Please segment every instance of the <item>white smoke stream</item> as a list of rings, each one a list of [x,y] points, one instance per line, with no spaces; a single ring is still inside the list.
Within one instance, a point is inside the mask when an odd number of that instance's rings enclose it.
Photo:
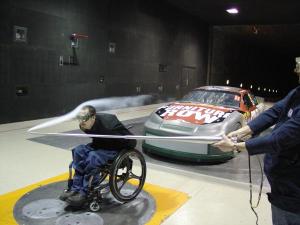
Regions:
[[[100,111],[116,109],[121,108],[131,107],[135,107],[145,105],[145,103],[150,102],[152,97],[151,95],[139,95],[139,96],[117,97],[90,100],[83,103],[78,106],[72,111],[64,115],[59,117],[43,123],[33,127],[28,130],[28,132],[30,132],[44,128],[50,127],[75,118],[83,106],[90,105],[95,107],[97,112]]]

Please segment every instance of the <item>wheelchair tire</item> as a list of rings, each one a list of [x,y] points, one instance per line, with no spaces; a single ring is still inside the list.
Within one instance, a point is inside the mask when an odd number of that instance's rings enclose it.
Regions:
[[[123,150],[114,161],[113,166],[112,164],[109,182],[110,189],[112,194],[118,201],[123,202],[128,202],[133,200],[141,191],[144,185],[146,177],[146,164],[145,160],[143,156],[139,151],[135,150]],[[133,178],[138,178],[139,181],[137,186],[133,186],[137,188],[130,195],[126,195],[121,192],[123,187],[127,182],[129,180]],[[141,172],[140,176],[134,175],[132,172],[132,162],[133,162],[130,157],[133,157],[139,160],[141,168]],[[127,179],[120,189],[118,185],[119,181],[123,181],[118,175],[118,170],[123,168],[126,167],[126,179]],[[135,177],[130,177],[132,175]]]
[[[89,205],[89,209],[93,212],[98,212],[101,208],[101,207],[100,203],[96,201],[92,201]]]

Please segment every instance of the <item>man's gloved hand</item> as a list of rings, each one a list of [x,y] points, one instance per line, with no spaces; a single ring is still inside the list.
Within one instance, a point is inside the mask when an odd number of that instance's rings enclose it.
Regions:
[[[232,139],[229,138],[225,135],[223,135],[223,139],[220,141],[212,145],[215,147],[219,148],[221,151],[226,152],[230,152],[234,150],[234,146],[237,144],[233,142]]]
[[[250,138],[252,133],[252,132],[249,126],[247,125],[235,131],[231,132],[226,136],[229,138],[233,138],[234,136],[237,140],[237,142],[242,141],[240,140],[244,141]]]
[[[223,139],[220,141],[214,144],[213,145],[213,146],[218,148],[222,151],[225,152],[229,152],[233,151],[236,152],[240,152],[246,150],[245,142],[236,142],[237,139],[233,138],[236,136],[229,138],[228,136],[224,135],[223,134]]]

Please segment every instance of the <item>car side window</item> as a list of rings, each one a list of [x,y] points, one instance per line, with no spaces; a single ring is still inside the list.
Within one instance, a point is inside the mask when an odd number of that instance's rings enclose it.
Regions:
[[[252,107],[253,105],[253,104],[249,96],[247,95],[249,94],[245,94],[243,97],[244,104],[245,104],[248,109]]]
[[[258,105],[258,102],[256,98],[253,94],[250,94],[250,96],[255,105]]]

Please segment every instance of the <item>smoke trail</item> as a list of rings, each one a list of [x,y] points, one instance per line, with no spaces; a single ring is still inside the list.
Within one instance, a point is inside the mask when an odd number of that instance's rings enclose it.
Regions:
[[[31,128],[27,131],[29,132],[40,129],[52,126],[75,118],[83,106],[90,105],[95,107],[97,112],[100,111],[115,109],[120,108],[130,107],[141,106],[151,102],[153,96],[149,95],[141,95],[139,96],[118,97],[114,97],[99,99],[90,100],[81,104],[78,106],[72,111],[64,115],[54,119],[38,125]]]

